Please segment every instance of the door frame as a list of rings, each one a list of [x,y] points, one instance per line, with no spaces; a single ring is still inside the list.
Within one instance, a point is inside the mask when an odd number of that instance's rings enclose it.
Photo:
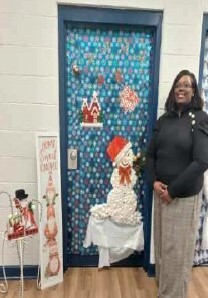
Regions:
[[[202,30],[201,41],[201,46],[200,57],[199,74],[199,81],[198,79],[200,90],[202,87],[203,70],[204,56],[205,40],[206,36],[208,33],[208,13],[204,13],[203,16]]]
[[[67,179],[67,118],[66,109],[67,105],[66,98],[66,76],[65,67],[66,63],[64,42],[66,34],[66,23],[75,23],[112,24],[120,24],[129,25],[150,27],[153,29],[155,42],[154,59],[155,62],[152,71],[152,85],[150,98],[151,98],[150,108],[149,110],[151,122],[148,126],[148,137],[151,138],[153,127],[157,117],[158,93],[159,77],[160,55],[162,21],[163,14],[162,11],[136,10],[92,7],[86,7],[70,5],[58,5],[58,20],[59,62],[59,104],[60,126],[61,180],[62,204],[63,228],[63,261],[64,271],[68,268],[69,264],[72,266],[78,266],[82,265],[87,266],[87,262],[84,261],[83,264],[78,264],[76,260],[71,262],[68,257],[67,252],[68,235],[67,224],[68,220],[67,205],[68,184]],[[150,252],[151,230],[152,196],[152,190],[149,186],[147,193],[148,193],[144,206],[144,233],[145,247],[143,255],[143,267],[150,275],[153,271],[153,267],[150,263]]]

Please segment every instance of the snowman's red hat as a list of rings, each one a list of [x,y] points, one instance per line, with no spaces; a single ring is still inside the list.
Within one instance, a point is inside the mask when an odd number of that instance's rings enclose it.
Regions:
[[[113,162],[117,164],[118,164],[128,151],[132,146],[131,142],[130,142],[122,137],[120,136],[115,136],[108,146],[107,149],[107,153],[112,161]]]

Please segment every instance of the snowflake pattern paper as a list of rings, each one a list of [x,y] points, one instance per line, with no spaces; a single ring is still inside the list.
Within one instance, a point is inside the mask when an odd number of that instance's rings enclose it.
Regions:
[[[107,145],[114,135],[121,135],[131,140],[135,152],[146,150],[148,139],[149,111],[152,107],[152,100],[151,80],[153,63],[154,43],[154,31],[150,28],[140,28],[114,26],[107,29],[107,25],[98,27],[68,24],[66,30],[66,84],[68,133],[67,140],[68,148],[79,148],[79,165],[77,171],[68,171],[68,211],[69,215],[68,226],[68,254],[93,254],[97,252],[95,246],[84,250],[83,242],[90,212],[89,211],[92,205],[104,203],[111,187],[110,180],[112,166],[106,155],[106,149]],[[85,97],[90,102],[94,90],[97,92],[102,113],[103,128],[91,127],[84,127],[80,125],[80,108]],[[132,113],[127,113],[119,105],[119,96],[125,86],[129,86],[139,96],[139,102]],[[135,187],[138,204],[138,210],[143,214],[143,203],[147,193],[147,185],[144,174]],[[75,75],[72,70],[73,65],[77,65],[80,70],[80,75]]]

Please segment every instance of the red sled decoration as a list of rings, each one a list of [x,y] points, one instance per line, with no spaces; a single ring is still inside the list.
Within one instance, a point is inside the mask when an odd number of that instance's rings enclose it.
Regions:
[[[20,238],[31,235],[34,235],[38,233],[38,227],[34,227],[30,229],[24,229],[24,227],[15,227],[13,232],[11,233],[7,233],[7,236],[8,240],[12,240]]]

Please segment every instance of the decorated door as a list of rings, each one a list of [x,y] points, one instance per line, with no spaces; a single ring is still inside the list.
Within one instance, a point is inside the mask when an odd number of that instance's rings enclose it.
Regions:
[[[134,153],[145,152],[153,123],[153,115],[156,107],[154,99],[153,85],[155,70],[155,47],[156,41],[155,28],[150,26],[94,23],[65,22],[64,47],[64,59],[61,57],[65,71],[64,92],[65,100],[66,143],[68,153],[75,162],[68,164],[66,181],[67,185],[67,253],[69,260],[75,256],[81,259],[98,254],[96,247],[84,248],[83,243],[90,214],[90,208],[96,204],[105,203],[108,194],[112,188],[110,180],[113,169],[112,164],[106,153],[106,148],[115,135],[119,135],[131,141]],[[138,209],[144,215],[144,203],[149,195],[145,172],[142,171],[135,189],[137,195]]]

